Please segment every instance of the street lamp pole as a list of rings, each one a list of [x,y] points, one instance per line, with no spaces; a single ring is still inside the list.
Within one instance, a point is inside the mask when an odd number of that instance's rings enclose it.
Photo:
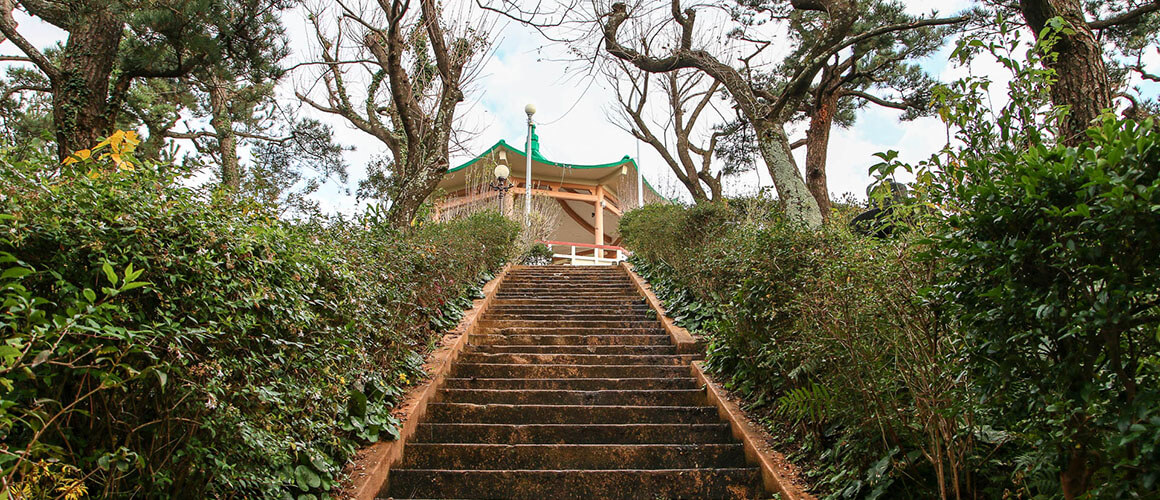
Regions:
[[[528,127],[527,140],[525,151],[526,161],[525,188],[525,225],[530,225],[532,178],[532,138],[534,123],[532,118],[537,109],[532,103],[525,106],[525,112],[527,115],[527,123]]]
[[[499,152],[499,160],[493,172],[496,179],[490,185],[491,188],[499,192],[498,203],[498,209],[501,214],[507,216],[504,209],[506,193],[510,189],[512,185],[508,180],[510,174],[510,170],[507,164],[506,152],[502,148]]]

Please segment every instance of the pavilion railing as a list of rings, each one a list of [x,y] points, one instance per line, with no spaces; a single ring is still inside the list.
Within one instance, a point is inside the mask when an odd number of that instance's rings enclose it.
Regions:
[[[627,259],[630,253],[622,247],[609,245],[601,245],[545,240],[540,241],[553,251],[553,260],[565,260],[571,265],[615,265]],[[592,250],[590,254],[586,255],[585,249]]]

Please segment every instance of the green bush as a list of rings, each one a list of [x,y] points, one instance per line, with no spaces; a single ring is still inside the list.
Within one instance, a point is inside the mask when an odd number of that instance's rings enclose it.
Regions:
[[[94,159],[55,168],[0,162],[0,329],[6,342],[0,347],[0,435],[4,443],[0,460],[9,485],[28,486],[52,474],[58,484],[82,485],[92,496],[302,498],[326,497],[339,479],[341,468],[359,444],[394,437],[397,423],[389,413],[405,386],[422,376],[421,362],[437,333],[453,325],[484,277],[510,258],[519,227],[495,213],[482,213],[463,220],[419,227],[404,235],[374,223],[373,217],[286,222],[258,204],[227,201],[187,185],[186,175],[167,165],[112,164]]]
[[[521,265],[548,265],[552,263],[553,253],[549,247],[543,243],[536,242],[531,248],[524,252],[520,259]]]
[[[1002,418],[1003,427],[1017,434],[1028,450],[1029,475],[1049,484],[1063,475],[1082,491],[1093,486],[1092,498],[1129,498],[1145,491],[1154,491],[1160,478],[1160,133],[1151,119],[1141,123],[1110,118],[1088,132],[1092,142],[1076,147],[1034,145],[1022,153],[969,158],[960,168],[966,180],[953,193],[964,209],[947,218],[947,228],[938,239],[939,258],[949,265],[940,293],[960,322],[977,389],[987,406]],[[1004,175],[981,175],[997,171]]]
[[[747,401],[747,408],[767,421],[797,458],[814,464],[807,471],[818,492],[833,498],[924,498],[938,495],[940,482],[949,488],[953,478],[968,474],[967,456],[974,451],[957,395],[963,391],[951,355],[951,339],[930,308],[917,299],[917,290],[930,285],[934,270],[913,257],[922,247],[909,240],[881,241],[854,236],[839,222],[815,232],[785,220],[770,201],[730,200],[729,208],[669,208],[626,214],[621,223],[626,246],[634,252],[634,262],[680,325],[708,336],[707,367]]]

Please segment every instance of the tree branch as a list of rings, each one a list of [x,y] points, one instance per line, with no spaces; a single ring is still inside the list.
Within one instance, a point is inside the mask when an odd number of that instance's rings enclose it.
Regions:
[[[870,102],[884,107],[902,110],[907,110],[910,106],[907,102],[895,102],[883,99],[865,92],[852,90],[847,90],[842,92],[841,96],[857,97]]]
[[[1121,25],[1127,23],[1147,14],[1160,10],[1160,0],[1153,0],[1152,2],[1131,10],[1118,14],[1106,19],[1093,21],[1088,23],[1089,27],[1094,30],[1100,30]]]
[[[60,70],[37,48],[17,31],[15,22],[3,16],[0,16],[0,32],[15,45],[27,56],[29,61],[33,63],[52,80],[58,79],[60,75]]]
[[[845,40],[820,53],[808,62],[788,84],[786,88],[792,89],[804,85],[808,85],[813,79],[816,74],[816,70],[830,57],[848,47],[873,38],[891,33],[924,27],[957,24],[969,21],[971,17],[966,15],[947,18],[933,18],[904,23],[882,26]],[[775,111],[783,109],[792,96],[793,92],[783,92],[773,107]]]
[[[7,100],[15,93],[27,91],[32,91],[49,93],[53,91],[50,87],[46,87],[33,85],[18,85],[7,89],[6,89],[4,94],[0,101]]]

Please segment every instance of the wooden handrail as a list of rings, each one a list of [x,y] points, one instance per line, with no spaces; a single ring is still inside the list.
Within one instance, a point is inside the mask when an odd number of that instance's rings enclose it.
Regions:
[[[621,246],[601,245],[580,243],[566,242],[547,240],[539,240],[536,242],[548,245],[563,245],[587,248],[610,250],[617,250],[627,253],[629,252]]]

